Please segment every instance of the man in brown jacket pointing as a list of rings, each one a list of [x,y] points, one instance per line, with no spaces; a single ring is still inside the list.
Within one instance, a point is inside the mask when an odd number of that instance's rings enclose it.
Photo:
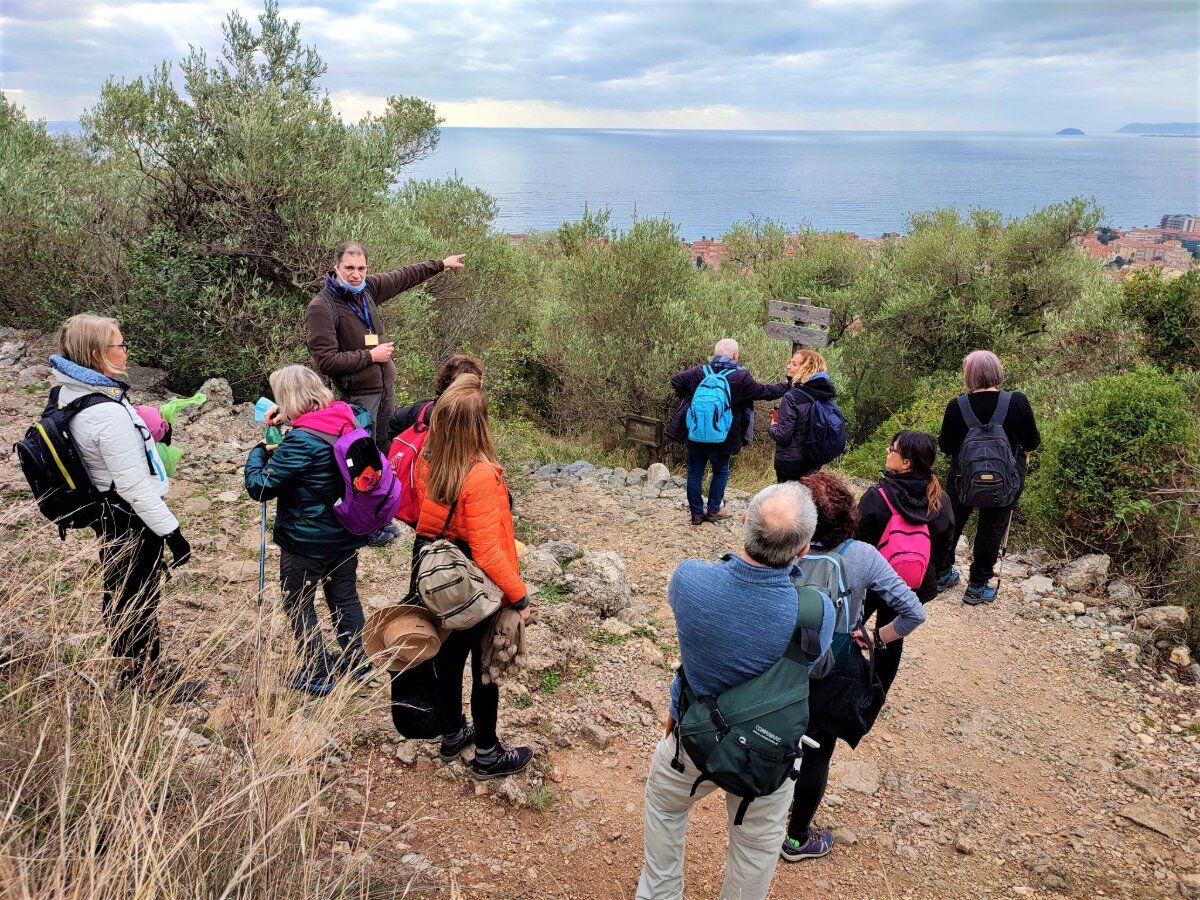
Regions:
[[[394,409],[395,366],[392,361],[394,345],[384,336],[378,306],[405,290],[416,286],[446,269],[462,269],[464,254],[402,267],[389,273],[368,275],[368,257],[364,246],[354,242],[339,244],[334,253],[335,268],[327,274],[322,288],[310,302],[306,310],[307,347],[318,370],[331,380],[341,399],[365,409],[372,415],[374,437],[382,452],[387,453],[387,424]],[[395,537],[398,531],[394,525],[370,537],[372,545],[382,545]]]

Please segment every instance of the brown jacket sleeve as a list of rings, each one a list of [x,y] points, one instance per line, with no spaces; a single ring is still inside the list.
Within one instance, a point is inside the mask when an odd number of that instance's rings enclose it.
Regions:
[[[443,271],[444,261],[435,259],[402,267],[389,273],[369,275],[368,280],[373,287],[375,303],[381,304],[402,292],[418,285]]]
[[[369,349],[340,350],[336,331],[329,304],[320,296],[311,301],[306,311],[307,347],[318,370],[329,378],[337,379],[361,370],[373,364]]]

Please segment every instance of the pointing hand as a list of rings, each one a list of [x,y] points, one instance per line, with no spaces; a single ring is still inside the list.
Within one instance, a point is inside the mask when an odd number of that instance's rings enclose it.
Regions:
[[[446,257],[443,261],[445,269],[460,269],[464,267],[464,262],[465,254],[458,254]]]

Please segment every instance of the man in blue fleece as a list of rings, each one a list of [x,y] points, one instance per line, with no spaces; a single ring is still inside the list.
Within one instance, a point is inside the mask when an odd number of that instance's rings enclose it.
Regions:
[[[687,558],[678,565],[669,583],[668,598],[676,619],[682,665],[697,695],[718,695],[763,673],[784,655],[796,625],[798,598],[791,578],[796,558],[805,552],[818,521],[810,490],[795,481],[767,487],[753,498],[746,510],[742,553],[711,563]],[[637,891],[638,900],[663,900],[683,897],[684,846],[689,812],[695,802],[718,788],[712,781],[704,781],[692,795],[692,786],[701,773],[681,748],[682,773],[671,768],[677,745],[671,732],[678,717],[680,685],[678,677],[671,687],[671,712],[667,732],[654,753],[645,793],[644,816],[645,861]],[[754,900],[767,896],[786,826],[793,785],[789,780],[780,789],[749,804],[742,825],[733,825],[740,798],[727,796],[730,837],[722,897]],[[826,597],[820,640],[823,650],[831,643],[835,617],[833,603]]]

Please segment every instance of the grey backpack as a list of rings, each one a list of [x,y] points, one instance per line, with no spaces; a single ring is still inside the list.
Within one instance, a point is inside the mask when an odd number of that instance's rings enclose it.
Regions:
[[[499,610],[502,602],[502,592],[458,545],[444,537],[457,506],[456,499],[451,505],[446,521],[438,537],[420,550],[414,563],[417,571],[416,592],[423,606],[438,619],[443,627],[454,630],[468,629],[489,617]]]
[[[1003,426],[1012,396],[1010,391],[1000,391],[994,415],[987,424],[981,423],[975,414],[966,394],[960,395],[957,402],[968,431],[955,458],[955,488],[960,502],[965,506],[985,508],[1004,508],[1015,502],[1021,488],[1021,479],[1016,458]]]
[[[811,552],[799,559],[800,574],[793,577],[793,583],[797,590],[802,587],[812,587],[829,597],[833,602],[835,613],[835,641],[837,633],[848,634],[855,623],[849,622],[850,606],[850,593],[846,583],[843,565],[843,554],[851,541],[847,540],[832,552],[821,551]],[[835,654],[828,649],[818,660],[809,673],[809,681],[823,678],[833,669]]]

